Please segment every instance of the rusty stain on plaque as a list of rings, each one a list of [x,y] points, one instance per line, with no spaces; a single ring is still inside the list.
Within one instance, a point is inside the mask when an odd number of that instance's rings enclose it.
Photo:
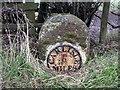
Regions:
[[[52,49],[48,54],[46,59],[47,63],[46,61],[47,65],[47,67],[51,69],[52,70],[62,72],[75,72],[81,68],[82,63],[82,59],[79,51],[74,47],[68,44],[66,45],[58,45],[53,48]]]

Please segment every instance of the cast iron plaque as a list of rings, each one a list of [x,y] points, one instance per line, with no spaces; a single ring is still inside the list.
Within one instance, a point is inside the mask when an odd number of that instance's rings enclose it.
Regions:
[[[53,70],[63,72],[72,72],[70,71],[74,72],[80,69],[82,62],[82,61],[79,51],[75,48],[69,45],[62,45],[58,46],[52,49],[50,53],[48,54],[47,61],[47,67]]]

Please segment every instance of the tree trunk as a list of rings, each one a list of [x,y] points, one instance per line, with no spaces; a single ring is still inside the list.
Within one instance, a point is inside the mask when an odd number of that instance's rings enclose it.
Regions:
[[[100,32],[99,43],[104,43],[106,38],[107,28],[108,16],[109,12],[110,2],[104,2],[103,7],[102,17],[101,21]]]

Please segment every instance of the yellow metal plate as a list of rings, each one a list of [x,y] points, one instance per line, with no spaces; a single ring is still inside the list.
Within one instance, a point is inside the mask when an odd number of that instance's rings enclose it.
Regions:
[[[74,72],[80,69],[82,62],[80,54],[77,49],[69,45],[60,45],[62,46],[58,46],[53,49],[52,50],[48,55],[47,60],[47,67],[53,70],[61,72]]]

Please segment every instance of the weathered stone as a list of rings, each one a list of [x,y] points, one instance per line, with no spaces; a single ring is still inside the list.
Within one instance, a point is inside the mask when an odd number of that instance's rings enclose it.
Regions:
[[[83,60],[84,56],[85,58],[83,62],[85,62],[86,57],[88,56],[89,50],[89,36],[88,29],[84,22],[75,16],[70,14],[62,15],[59,14],[59,15],[54,16],[47,20],[43,25],[40,31],[39,36],[39,45],[40,59],[45,60],[47,56],[47,54],[52,48],[52,44],[54,48],[54,45],[56,45],[56,43],[60,45],[64,45],[62,44],[66,42],[66,46],[67,44],[67,43],[72,45],[78,48],[75,48],[81,53],[83,52],[85,55],[83,55],[81,54]]]

